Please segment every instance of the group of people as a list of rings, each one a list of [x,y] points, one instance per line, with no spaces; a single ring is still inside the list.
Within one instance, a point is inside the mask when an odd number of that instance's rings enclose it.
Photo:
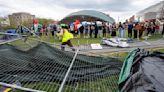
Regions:
[[[82,25],[77,29],[76,30],[75,25],[69,27],[71,28],[70,31],[72,33],[75,35],[80,35],[81,38],[92,38],[95,37],[93,38],[103,37],[107,37],[107,32],[109,32],[108,29],[109,31],[109,26],[108,28],[107,24],[103,23],[102,24],[101,26],[95,22],[91,24],[86,24]]]
[[[94,24],[86,25],[82,25],[79,29],[75,30],[71,27],[70,28],[70,32],[76,35],[77,34],[79,34],[81,38],[93,38],[94,35],[94,38],[100,37],[98,38],[116,37],[117,36],[121,38],[131,38],[135,39],[139,38],[140,39],[144,36],[150,36],[156,33],[160,33],[162,32],[162,36],[164,33],[164,32],[160,30],[160,25],[158,23],[154,22],[129,22],[127,21],[123,23],[119,22],[117,25],[116,23],[110,24],[106,23],[102,23],[102,25],[99,25],[95,22]]]
[[[97,22],[91,23],[93,24],[88,24],[82,25],[78,28],[75,28],[75,25],[68,25],[68,31],[72,33],[75,37],[78,37],[79,34],[81,38],[102,38],[113,37],[117,37],[115,36],[122,38],[131,38],[135,39],[139,38],[140,39],[144,36],[150,36],[156,33],[162,33],[162,35],[164,35],[164,31],[160,31],[160,27],[161,28],[159,24],[155,22],[129,22],[127,21],[123,23],[119,22],[118,24],[115,23],[111,24],[103,22],[101,25],[96,23]],[[61,26],[56,24],[52,24],[45,26],[47,25],[38,26],[38,30],[37,32],[40,36],[49,35],[51,34],[53,36],[58,32],[61,30]]]
[[[43,24],[41,25],[37,25],[37,29],[35,27],[30,28],[33,30],[35,31],[34,32],[39,36],[51,36],[49,35],[54,36],[55,36],[55,33],[59,30],[56,24],[51,24],[47,25]],[[37,30],[35,30],[33,29],[35,29]]]
[[[137,39],[137,38],[141,39],[143,35],[145,36],[149,36],[155,34],[155,33],[159,33],[161,32],[163,36],[164,34],[164,25],[163,23],[162,31],[160,31],[160,25],[155,22],[129,22],[127,21],[123,23],[119,22],[119,24],[113,23],[114,24],[105,23],[105,22],[100,25],[95,22],[94,24],[86,25],[80,25],[80,27],[79,28],[75,28],[75,25],[71,26],[65,25],[66,26],[56,25],[49,25],[47,26],[43,25],[42,27],[38,27],[38,32],[40,36],[45,35],[51,34],[53,36],[58,35],[56,36],[61,36],[62,44],[62,45],[66,45],[67,43],[71,48],[72,46],[72,50],[76,50],[73,47],[72,42],[71,44],[71,39],[75,37],[73,36],[77,37],[77,35],[80,35],[81,38],[100,38],[115,37],[124,38]],[[64,47],[62,47],[62,50],[64,50]]]

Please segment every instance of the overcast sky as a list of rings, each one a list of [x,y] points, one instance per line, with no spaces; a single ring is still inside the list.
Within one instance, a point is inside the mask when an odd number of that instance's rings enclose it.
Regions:
[[[162,0],[0,0],[0,16],[5,16],[12,13],[17,12],[28,12],[32,14],[36,15],[36,17],[41,17],[46,18],[57,19],[59,20],[63,18],[69,14],[80,10],[95,10],[103,12],[108,14],[112,17],[117,21],[119,20],[122,21],[126,19],[135,14],[141,10],[144,9],[149,6],[157,3],[161,1]]]

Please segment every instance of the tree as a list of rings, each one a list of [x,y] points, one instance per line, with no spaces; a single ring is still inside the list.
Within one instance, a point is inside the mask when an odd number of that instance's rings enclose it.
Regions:
[[[2,30],[1,23],[0,24],[0,30]]]
[[[5,26],[1,28],[5,30],[10,29],[16,29],[16,26],[12,25],[8,26]]]
[[[28,20],[23,22],[22,25],[23,25],[29,28],[32,26],[33,22],[33,20],[31,19]]]
[[[2,28],[2,24],[3,18],[0,18],[0,30],[4,29]]]
[[[49,25],[47,24],[52,24],[54,21],[55,20],[42,18],[37,18],[37,20],[40,24]]]

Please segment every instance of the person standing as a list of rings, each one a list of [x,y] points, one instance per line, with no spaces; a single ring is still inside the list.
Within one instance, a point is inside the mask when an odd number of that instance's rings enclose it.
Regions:
[[[156,24],[155,31],[157,33],[159,33],[160,26],[158,25],[160,24]]]
[[[126,38],[126,31],[127,27],[126,23],[123,23],[122,28],[122,38]]]
[[[97,38],[98,32],[98,27],[96,21],[95,23],[95,38]]]
[[[51,25],[48,25],[47,28],[47,33],[48,37],[50,37],[51,31]]]
[[[84,26],[82,24],[80,28],[79,27],[80,34],[80,38],[83,38],[84,37],[83,32],[84,34]]]
[[[99,38],[102,38],[102,26],[103,25],[99,26],[99,32],[98,30]]]
[[[163,22],[163,26],[162,33],[164,39],[164,24]]]
[[[149,36],[152,32],[152,27],[151,22],[149,22],[147,28],[147,36]]]
[[[131,38],[132,38],[132,33],[133,25],[131,21],[128,25],[128,37]]]
[[[115,23],[113,23],[112,27],[112,31],[111,35],[112,37],[116,37],[116,32],[117,28]]]
[[[112,33],[112,24],[110,24],[109,27],[109,36],[108,36],[109,38]],[[115,24],[114,22],[113,24]]]
[[[122,33],[123,27],[121,22],[119,22],[118,29],[118,33],[119,35],[117,36],[121,38],[122,37]]]
[[[134,32],[134,39],[137,39],[138,31],[138,23],[135,23],[135,26],[133,30]]]
[[[112,26],[108,23],[107,22],[106,29],[107,33],[106,31],[107,37],[110,37],[111,27]]]
[[[155,32],[156,27],[156,23],[154,22],[152,22],[152,34],[156,33]]]
[[[144,23],[140,23],[139,35],[139,39],[141,39],[144,31],[145,31]]]
[[[84,38],[88,38],[88,25],[89,24],[85,25],[84,30],[85,30],[84,33]]]
[[[38,28],[36,32],[39,36],[42,36],[42,26],[40,25],[38,25]]]
[[[53,25],[52,28],[51,33],[53,37],[54,35],[57,30],[57,26],[55,25]]]
[[[92,36],[94,29],[95,29],[93,24],[91,24],[90,27],[90,38],[92,38]]]
[[[42,30],[42,36],[46,36],[47,35],[47,31],[46,33],[47,29],[46,25],[43,25]]]
[[[103,33],[103,37],[106,38],[106,27],[105,23],[103,23],[102,28]]]

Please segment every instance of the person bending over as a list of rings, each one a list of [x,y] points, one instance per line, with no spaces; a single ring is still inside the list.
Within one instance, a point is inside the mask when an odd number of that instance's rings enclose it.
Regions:
[[[68,27],[66,26],[62,26],[62,28],[61,32],[57,35],[60,36],[58,35],[62,36],[62,40],[61,49],[62,50],[64,51],[65,49],[65,45],[68,45],[70,48],[71,46],[71,48],[74,52],[75,50],[71,41],[72,38],[73,40],[73,34],[68,31]]]

